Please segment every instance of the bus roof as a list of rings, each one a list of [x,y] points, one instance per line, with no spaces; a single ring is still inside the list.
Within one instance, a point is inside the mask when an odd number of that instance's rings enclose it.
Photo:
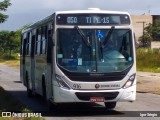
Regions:
[[[47,17],[32,24],[21,32],[23,33],[38,26],[46,23],[50,21],[54,20],[54,14],[56,15],[59,14],[74,14],[87,13],[91,13],[95,14],[93,13],[100,14],[108,14],[106,13],[111,14],[126,14],[130,16],[131,15],[127,12],[117,11],[101,10],[98,8],[89,8],[86,10],[76,10],[62,11],[56,11],[52,14],[51,15]]]
[[[54,13],[59,14],[63,14],[61,13],[65,14],[69,14],[68,13],[72,14],[73,12],[73,14],[78,13],[100,13],[104,14],[102,13],[106,14],[104,13],[113,14],[125,14],[129,15],[129,13],[128,12],[118,11],[102,10],[101,10],[98,8],[89,8],[86,10],[77,10],[63,11],[57,11]]]

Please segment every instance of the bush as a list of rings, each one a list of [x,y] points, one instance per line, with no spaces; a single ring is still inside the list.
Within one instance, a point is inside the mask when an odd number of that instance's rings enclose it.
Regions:
[[[136,53],[137,65],[137,70],[142,71],[156,72],[160,72],[160,49],[155,49],[143,48],[139,48],[141,49],[137,49]]]
[[[15,60],[19,59],[19,55],[16,53],[12,54],[11,55],[9,54],[3,54],[0,58],[6,60]]]

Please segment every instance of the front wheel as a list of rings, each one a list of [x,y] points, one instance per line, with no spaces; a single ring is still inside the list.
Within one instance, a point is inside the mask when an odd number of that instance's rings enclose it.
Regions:
[[[105,102],[105,105],[106,109],[114,109],[116,106],[116,102]]]

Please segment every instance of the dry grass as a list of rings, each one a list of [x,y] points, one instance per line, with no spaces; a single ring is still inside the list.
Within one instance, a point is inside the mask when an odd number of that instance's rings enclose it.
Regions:
[[[142,81],[137,81],[137,92],[147,93],[151,93],[160,95],[160,80],[153,80],[155,81],[149,80],[151,81],[147,80],[140,80]]]
[[[17,67],[17,69],[20,65],[20,61],[18,60],[7,60],[9,61],[5,61],[4,63],[9,66],[13,67]]]

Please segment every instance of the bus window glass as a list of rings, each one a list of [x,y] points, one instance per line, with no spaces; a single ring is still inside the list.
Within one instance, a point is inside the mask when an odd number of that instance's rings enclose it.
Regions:
[[[37,28],[36,33],[36,37],[35,50],[35,54],[37,54],[38,41],[38,34],[39,30]]]
[[[58,29],[57,46],[57,59],[58,65],[59,65],[63,68],[69,71],[76,72],[98,72],[102,73],[105,72],[119,72],[124,70],[131,66],[133,62],[132,43],[131,34],[131,30],[127,29],[114,29],[113,32],[108,32],[111,30],[109,29],[80,29],[80,30],[88,41],[89,41],[90,45],[89,45],[83,40],[81,35],[80,35],[76,29]],[[106,40],[108,34],[111,34],[108,40]],[[106,44],[102,47],[102,45],[105,40]]]
[[[38,32],[37,41],[37,54],[40,54],[41,41],[41,30],[39,28]]]
[[[29,40],[30,33],[27,33],[26,46],[26,55],[29,55],[29,46],[30,38]]]
[[[46,45],[47,33],[47,27],[45,27],[47,26],[43,27],[42,38],[42,54],[46,54]]]
[[[32,34],[30,33],[28,34],[29,44],[28,42],[29,46],[29,50],[28,53],[30,56],[31,52],[31,46]]]

